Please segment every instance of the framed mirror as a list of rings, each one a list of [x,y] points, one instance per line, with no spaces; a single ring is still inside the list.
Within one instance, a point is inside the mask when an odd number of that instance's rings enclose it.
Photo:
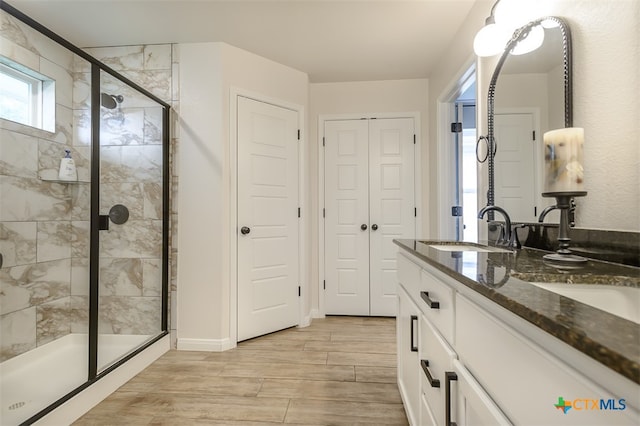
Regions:
[[[569,28],[565,21],[556,17],[544,17],[531,22],[515,31],[497,64],[490,83],[488,95],[488,135],[479,139],[479,161],[488,161],[488,182],[487,205],[499,205],[509,212],[512,222],[535,222],[545,205],[553,204],[553,200],[541,198],[544,155],[543,146],[543,135],[547,130],[573,126],[571,38]],[[544,31],[543,45],[528,53],[520,55],[512,53],[518,44],[535,29]]]

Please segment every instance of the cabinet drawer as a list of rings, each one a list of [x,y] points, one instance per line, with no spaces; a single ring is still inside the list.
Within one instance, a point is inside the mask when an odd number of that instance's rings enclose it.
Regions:
[[[407,291],[412,298],[416,301],[416,292],[418,291],[420,284],[420,274],[421,268],[402,254],[400,252],[397,257],[397,273],[399,282]]]
[[[418,305],[424,313],[427,318],[450,344],[454,345],[454,290],[424,269],[421,273],[419,294],[411,296],[420,301]]]
[[[554,356],[463,296],[456,295],[456,349],[461,361],[509,418],[516,424],[566,424],[599,425],[639,424],[638,414],[630,407],[620,411],[619,399],[630,398],[624,395],[614,395],[587,379],[589,371],[578,373],[569,365]],[[583,409],[585,399],[599,402],[601,399],[614,401],[619,410]],[[561,396],[564,401],[579,401],[566,415],[555,407]]]
[[[420,351],[421,397],[427,401],[431,413],[437,424],[444,424],[445,420],[445,397],[444,393],[445,373],[453,368],[453,361],[456,357],[456,353],[428,321],[422,315],[420,326],[420,336],[419,343]]]

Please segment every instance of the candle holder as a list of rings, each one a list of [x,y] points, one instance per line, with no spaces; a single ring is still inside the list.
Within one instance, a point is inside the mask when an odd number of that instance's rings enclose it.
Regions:
[[[571,207],[571,199],[575,197],[587,196],[587,191],[560,191],[558,192],[546,192],[542,193],[542,197],[552,197],[556,198],[556,204],[561,213],[560,218],[558,238],[559,247],[556,253],[544,255],[543,258],[550,261],[568,264],[579,264],[588,261],[584,257],[572,254],[569,248],[569,211]]]

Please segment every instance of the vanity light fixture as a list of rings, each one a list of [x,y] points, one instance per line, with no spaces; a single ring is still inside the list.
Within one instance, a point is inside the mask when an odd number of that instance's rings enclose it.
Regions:
[[[499,0],[492,7],[490,16],[486,18],[484,27],[479,30],[474,39],[474,51],[477,55],[482,57],[489,56],[493,56],[501,52],[509,39],[510,33],[505,26],[499,26],[495,20],[495,11],[501,1]]]
[[[515,31],[525,25],[535,17],[540,15],[536,2],[516,0],[498,0],[492,7],[490,16],[485,21],[485,26],[479,30],[474,39],[474,52],[479,56],[484,57],[497,55],[503,51],[505,46],[513,35]],[[513,49],[511,53],[518,55],[525,54],[539,48],[544,40],[544,28],[537,27],[531,29],[528,35],[519,42]]]

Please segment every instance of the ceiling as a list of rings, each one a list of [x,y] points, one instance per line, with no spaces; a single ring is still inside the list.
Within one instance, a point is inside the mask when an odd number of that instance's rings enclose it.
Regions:
[[[384,1],[366,0],[339,1],[333,0],[236,0],[232,1],[204,0],[7,0],[8,3],[79,47],[93,47],[169,43],[210,42],[219,40],[307,73],[311,82],[359,81],[420,78],[427,78],[454,38],[476,0],[388,0]]]

